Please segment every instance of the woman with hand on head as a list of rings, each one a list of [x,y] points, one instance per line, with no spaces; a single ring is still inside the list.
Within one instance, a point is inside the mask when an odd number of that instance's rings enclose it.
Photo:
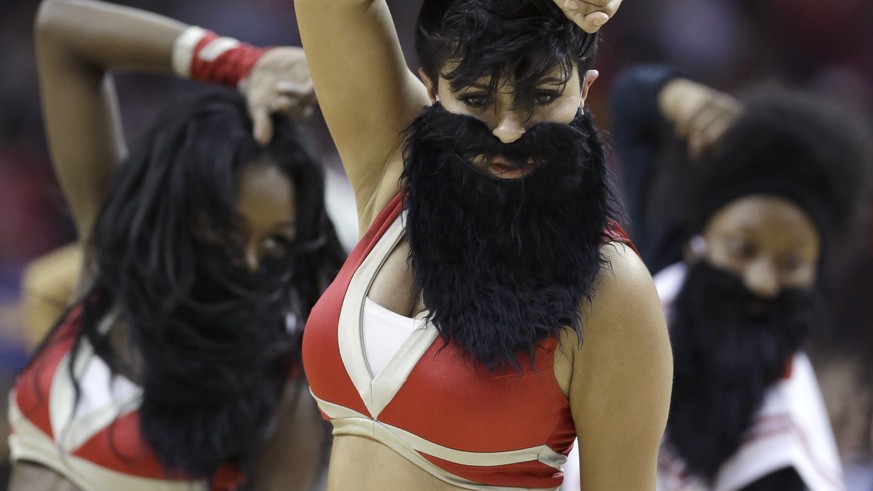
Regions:
[[[674,355],[675,374],[669,420],[659,459],[659,489],[670,491],[705,490],[845,490],[837,448],[807,349],[820,349],[828,321],[823,302],[826,279],[844,257],[859,249],[853,237],[866,216],[862,207],[869,202],[866,176],[873,156],[862,117],[820,95],[771,84],[736,97],[678,75],[670,66],[634,66],[618,76],[612,95],[614,133],[635,235],[650,268],[668,319]]]
[[[304,367],[321,411],[335,428],[328,489],[555,489],[562,483],[562,467],[578,433],[582,487],[587,490],[652,490],[655,485],[655,461],[670,398],[671,355],[664,321],[649,274],[612,218],[603,149],[584,101],[597,74],[592,68],[598,30],[615,12],[621,1],[485,0],[425,0],[417,23],[417,51],[421,62],[420,79],[408,70],[384,0],[295,0],[295,8],[319,102],[354,190],[363,239],[311,314],[304,339]]]
[[[312,90],[302,52],[297,48],[260,49],[139,10],[84,0],[45,0],[36,21],[37,54],[44,114],[53,161],[86,252],[82,276],[73,302],[19,378],[11,397],[12,489],[150,490],[155,489],[311,489],[326,445],[326,435],[299,367],[300,330],[310,309],[345,257],[324,208],[322,171],[293,122],[275,111],[300,115],[312,109]],[[160,114],[129,152],[123,142],[111,72],[120,69],[168,73],[235,87],[244,79],[243,95],[227,89],[182,99]]]

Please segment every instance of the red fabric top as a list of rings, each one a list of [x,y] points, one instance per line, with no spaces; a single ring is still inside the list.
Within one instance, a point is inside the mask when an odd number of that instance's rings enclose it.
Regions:
[[[470,356],[453,343],[443,347],[444,338],[438,337],[419,361],[391,402],[378,416],[379,422],[403,429],[431,442],[452,449],[473,452],[501,452],[546,445],[556,452],[567,455],[576,436],[568,399],[561,390],[555,377],[553,361],[558,342],[554,337],[542,341],[535,350],[535,366],[526,354],[518,356],[522,374],[510,368],[496,374],[482,367],[474,367]],[[313,393],[320,399],[355,411],[372,418],[348,374],[339,350],[338,327],[341,308],[352,278],[360,265],[403,209],[399,194],[377,218],[352,253],[334,281],[312,310],[304,333],[303,352],[304,368]],[[563,476],[559,470],[538,461],[496,466],[468,466],[446,461],[430,455],[421,455],[437,466],[455,475],[477,483],[500,486],[554,488],[561,484]],[[629,244],[626,235],[617,225],[610,227],[609,237]]]
[[[139,431],[139,410],[134,410],[119,417],[75,450],[71,454],[107,469],[132,476],[159,480],[188,481],[193,480],[177,472],[168,472],[162,468],[156,455]],[[16,403],[24,416],[47,435],[54,439],[49,409],[50,389],[57,370],[68,370],[68,364],[61,365],[65,355],[72,349],[82,321],[82,304],[71,309],[62,323],[52,334],[45,349],[39,356],[17,379],[15,389]],[[244,477],[233,465],[224,465],[217,473],[213,480],[213,491],[233,491],[243,483]],[[87,391],[87,386],[79,389]]]

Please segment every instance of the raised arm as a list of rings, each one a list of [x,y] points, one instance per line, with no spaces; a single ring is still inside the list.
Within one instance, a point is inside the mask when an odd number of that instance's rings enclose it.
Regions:
[[[408,68],[404,59],[386,0],[295,0],[295,10],[303,43],[319,103],[355,194],[361,231],[365,230],[378,213],[397,191],[402,162],[400,156],[403,132],[420,112],[431,103],[424,86]]]
[[[186,26],[173,20],[133,9],[82,0],[47,0],[42,3],[36,18],[35,39],[37,63],[47,137],[55,169],[81,238],[87,237],[106,195],[114,168],[126,153],[117,105],[115,90],[109,73],[110,69],[121,68],[158,72],[172,72],[171,54],[173,42]]]
[[[693,158],[698,158],[730,128],[742,112],[742,106],[740,102],[728,94],[685,78],[674,78],[663,85],[658,94],[658,104],[662,115],[673,127],[677,137],[687,141],[689,155]]]
[[[687,239],[686,216],[688,208],[683,191],[687,189],[688,169],[730,126],[739,114],[740,106],[732,97],[681,77],[675,70],[663,65],[641,65],[625,71],[617,77],[610,96],[613,119],[612,133],[616,146],[624,190],[624,200],[630,219],[632,236],[650,270],[655,273],[680,259],[682,247]]]
[[[140,10],[87,0],[44,0],[37,15],[35,33],[37,63],[46,129],[54,166],[67,200],[81,239],[86,239],[105,198],[114,169],[126,153],[111,72],[115,70],[172,73],[180,71],[178,59],[174,70],[174,43],[189,26],[171,19]],[[272,134],[269,111],[283,110],[293,113],[307,113],[311,97],[311,85],[302,52],[299,48],[279,48],[247,58],[251,63],[236,62],[234,75],[250,74],[244,91],[255,122],[254,134],[259,141],[267,142]],[[235,85],[235,78],[225,77],[207,81]]]
[[[612,264],[601,273],[590,315],[586,317],[584,344],[574,355],[570,392],[571,408],[579,440],[581,488],[593,491],[606,490],[652,491],[656,486],[656,463],[659,446],[666,424],[672,384],[672,357],[665,320],[652,280],[641,260],[628,248],[619,244],[605,246],[604,253]]]

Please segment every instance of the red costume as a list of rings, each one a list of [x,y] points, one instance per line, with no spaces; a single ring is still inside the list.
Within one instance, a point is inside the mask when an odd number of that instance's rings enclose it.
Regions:
[[[193,480],[178,473],[170,473],[162,468],[155,454],[139,432],[139,406],[143,390],[121,375],[112,375],[104,361],[95,355],[90,344],[84,339],[79,345],[73,368],[80,393],[78,400],[70,374],[71,352],[82,321],[82,305],[72,309],[51,336],[46,347],[32,364],[20,375],[10,396],[10,442],[11,460],[32,462],[52,469],[85,491],[121,490],[130,491],[151,491],[155,489],[186,491],[208,489],[204,480]],[[242,481],[242,477],[232,466],[224,466],[213,479],[212,491],[233,491]]]
[[[313,309],[304,332],[303,359],[311,389],[325,418],[332,422],[335,435],[357,435],[375,439],[443,481],[462,488],[481,489],[483,485],[513,488],[556,489],[564,479],[561,469],[576,437],[569,401],[557,384],[553,361],[558,342],[554,336],[538,343],[533,364],[527,355],[519,355],[520,374],[511,368],[495,373],[481,366],[477,368],[458,345],[445,345],[433,324],[415,330],[379,374],[373,378],[364,353],[361,329],[366,293],[385,259],[403,238],[402,201],[397,195],[380,214],[349,257],[337,277]]]

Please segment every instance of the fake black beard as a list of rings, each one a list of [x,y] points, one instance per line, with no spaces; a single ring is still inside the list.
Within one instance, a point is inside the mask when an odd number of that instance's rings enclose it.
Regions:
[[[406,232],[417,293],[421,292],[430,318],[447,343],[457,343],[477,361],[492,369],[505,363],[515,367],[520,350],[532,354],[536,344],[565,326],[571,326],[581,337],[580,302],[593,296],[593,283],[604,262],[599,250],[605,241],[605,230],[610,213],[607,174],[603,150],[589,115],[580,112],[571,124],[542,123],[532,127],[519,141],[504,145],[476,118],[452,114],[435,104],[408,128],[403,178],[405,186]],[[523,165],[532,156],[537,166],[521,179],[507,180],[494,177],[468,163],[476,155],[501,155]]]
[[[244,472],[252,470],[258,453],[271,431],[282,385],[298,351],[299,336],[287,333],[286,319],[291,306],[290,286],[293,282],[288,268],[282,265],[267,265],[255,273],[233,265],[220,253],[211,258],[200,257],[196,280],[186,301],[156,319],[162,333],[145,332],[149,327],[132,332],[132,342],[143,359],[142,382],[144,390],[140,411],[141,431],[165,468],[183,472],[188,476],[210,478],[223,463],[234,463]]]
[[[722,463],[736,452],[757,411],[763,404],[766,391],[783,376],[793,355],[800,347],[813,320],[813,295],[805,291],[784,288],[775,299],[762,299],[751,293],[737,276],[717,268],[702,260],[689,267],[688,274],[670,314],[670,333],[674,356],[675,377],[667,433],[667,440],[687,465],[687,471],[712,482]]]

